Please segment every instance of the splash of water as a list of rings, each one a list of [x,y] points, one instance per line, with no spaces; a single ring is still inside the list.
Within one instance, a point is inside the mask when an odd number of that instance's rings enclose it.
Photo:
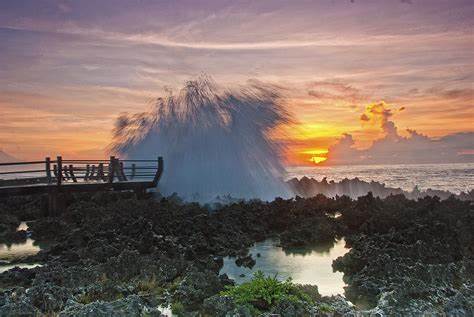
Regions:
[[[214,82],[207,77],[202,76],[196,80],[187,82],[179,94],[157,99],[156,103],[151,111],[133,115],[122,115],[117,119],[112,147],[114,151],[129,158],[137,159],[163,156],[165,163],[165,172],[160,182],[160,191],[166,194],[177,193],[186,200],[206,202],[218,196],[231,196],[237,198],[257,198],[268,200],[280,196],[288,196],[289,190],[282,178],[284,171],[281,161],[282,147],[271,140],[267,134],[279,125],[290,122],[291,118],[282,105],[280,91],[273,86],[256,83],[243,87],[238,91],[226,90],[220,93]]]

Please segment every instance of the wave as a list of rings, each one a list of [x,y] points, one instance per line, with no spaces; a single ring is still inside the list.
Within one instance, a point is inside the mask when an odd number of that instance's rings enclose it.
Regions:
[[[165,171],[160,182],[160,191],[166,195],[175,192],[188,201],[207,202],[217,196],[228,195],[245,199],[257,198],[270,200],[278,196],[289,196],[290,192],[282,177],[284,170],[281,159],[282,147],[271,139],[268,134],[279,125],[292,121],[281,101],[282,97],[276,87],[255,82],[250,85],[231,90],[220,91],[210,78],[202,76],[196,80],[187,82],[179,94],[157,99],[154,109],[148,112],[132,115],[122,115],[116,122],[112,150],[132,159],[163,156],[165,164]]]

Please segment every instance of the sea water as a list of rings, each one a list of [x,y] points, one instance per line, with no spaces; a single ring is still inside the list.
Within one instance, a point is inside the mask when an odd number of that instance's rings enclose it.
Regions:
[[[453,163],[451,164],[411,164],[389,165],[364,165],[342,166],[311,166],[287,167],[287,178],[300,178],[304,176],[314,178],[319,181],[326,177],[328,181],[332,180],[338,182],[346,178],[351,179],[358,178],[364,181],[369,182],[373,181],[383,183],[388,187],[396,188],[400,188],[406,191],[412,191],[416,185],[421,190],[432,189],[449,191],[456,194],[474,189],[474,163]]]

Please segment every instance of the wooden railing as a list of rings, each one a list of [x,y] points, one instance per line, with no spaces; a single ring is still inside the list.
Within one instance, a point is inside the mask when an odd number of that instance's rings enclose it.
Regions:
[[[134,191],[139,198],[146,196],[147,189],[156,188],[164,169],[162,157],[153,160],[134,159],[121,160],[113,156],[108,160],[65,160],[60,155],[53,161],[48,157],[43,161],[0,163],[0,197],[20,195],[48,194],[48,213],[56,214],[65,208],[64,194],[76,192],[121,191]],[[25,166],[29,168],[20,169]]]
[[[44,161],[13,162],[7,163],[0,163],[0,186],[10,184],[15,185],[23,183],[28,184],[44,183],[51,184],[55,184],[59,186],[64,183],[71,183],[106,182],[110,183],[119,182],[124,182],[138,180],[150,180],[156,184],[160,177],[163,169],[163,161],[161,156],[154,160],[135,160],[131,159],[121,160],[112,155],[109,160],[94,160],[80,159],[65,160],[59,155],[56,160],[46,157]],[[21,169],[22,166],[26,166],[29,168]]]

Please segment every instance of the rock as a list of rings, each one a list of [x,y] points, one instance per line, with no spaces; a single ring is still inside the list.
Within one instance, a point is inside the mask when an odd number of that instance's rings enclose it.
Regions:
[[[106,302],[98,301],[85,305],[69,301],[65,309],[58,315],[61,317],[99,317],[122,316],[152,316],[161,317],[161,312],[156,308],[149,308],[140,297],[132,294],[131,296],[111,302]]]
[[[311,307],[301,301],[297,301],[285,299],[277,302],[275,306],[271,308],[270,315],[267,316],[276,316],[274,315],[289,317],[298,317],[308,315]]]
[[[72,295],[69,289],[50,284],[45,284],[41,285],[36,285],[27,289],[25,294],[34,306],[45,312],[58,311],[62,310],[66,302]]]
[[[17,288],[4,291],[0,296],[0,317],[15,316],[33,316],[38,314],[41,312],[36,308],[35,308],[27,296],[25,296],[25,288]]]
[[[239,256],[235,261],[236,265],[239,267],[243,266],[251,269],[256,263],[257,262],[253,259],[251,254],[248,255],[243,257],[241,257]]]
[[[192,269],[185,274],[184,278],[176,290],[174,297],[185,306],[185,308],[189,310],[198,309],[204,300],[205,299],[215,294],[224,289],[224,283],[225,279],[220,279],[213,273],[209,271],[199,271]]]
[[[211,316],[222,317],[229,316],[227,315],[237,307],[234,301],[231,297],[225,296],[215,295],[204,300],[203,305],[203,311],[207,314]]]

